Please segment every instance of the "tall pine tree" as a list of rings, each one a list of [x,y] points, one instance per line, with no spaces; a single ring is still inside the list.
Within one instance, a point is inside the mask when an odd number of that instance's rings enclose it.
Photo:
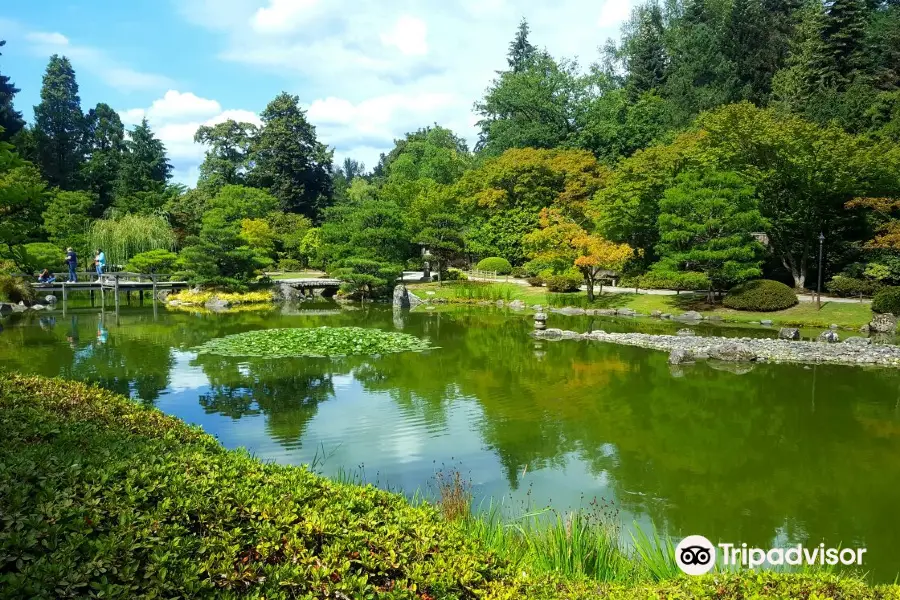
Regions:
[[[820,34],[821,43],[818,53],[813,57],[814,77],[825,87],[843,90],[850,86],[859,76],[867,77],[870,64],[866,49],[866,26],[869,15],[866,0],[831,0],[826,6],[827,10],[822,20]]]
[[[23,128],[25,123],[20,112],[14,109],[13,101],[14,97],[20,90],[14,86],[9,77],[0,73],[0,129],[0,142],[7,141],[11,138]],[[6,44],[6,40],[0,40],[0,48]]]
[[[333,196],[331,173],[333,152],[317,140],[315,127],[308,122],[305,113],[299,105],[299,97],[281,92],[260,115],[264,125],[255,138],[251,151],[251,161],[255,164],[249,178],[255,186],[266,189],[279,200],[282,210],[302,214],[314,220],[318,219],[320,211],[330,204]]]
[[[85,129],[78,88],[73,68],[68,58],[53,55],[50,59],[43,81],[40,104],[34,107],[35,120],[34,133],[38,165],[46,180],[53,186],[66,190],[74,190],[79,184],[79,171],[84,159],[83,144]]]
[[[124,142],[125,152],[122,157],[115,189],[115,206],[125,212],[133,212],[146,213],[161,208],[165,201],[166,184],[171,176],[171,165],[168,160],[165,147],[161,141],[155,137],[145,118],[141,124],[133,128],[129,133],[129,139]]]
[[[645,92],[659,89],[665,82],[667,70],[667,56],[663,39],[664,29],[662,12],[658,3],[654,0],[637,8],[634,12],[631,20],[626,29],[622,51],[628,74],[626,84],[630,98],[633,102]]]
[[[85,148],[87,155],[83,170],[84,179],[87,186],[99,198],[92,210],[93,216],[98,217],[112,204],[124,147],[124,126],[118,113],[105,103],[100,103],[86,115],[86,125]]]
[[[530,29],[526,19],[523,17],[518,27],[515,37],[509,46],[508,58],[507,58],[510,70],[516,73],[523,71],[529,67],[533,62],[536,55],[536,49],[528,40]]]

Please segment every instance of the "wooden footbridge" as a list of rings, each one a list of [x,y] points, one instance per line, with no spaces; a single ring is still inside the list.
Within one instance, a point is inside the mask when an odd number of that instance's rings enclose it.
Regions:
[[[189,287],[188,283],[184,281],[170,281],[170,276],[161,274],[145,274],[126,272],[112,272],[98,277],[93,274],[78,274],[82,276],[88,276],[87,280],[72,282],[66,281],[69,273],[54,273],[57,280],[51,283],[32,282],[37,293],[58,293],[62,294],[63,308],[65,309],[69,293],[79,291],[90,292],[92,306],[94,305],[96,292],[100,292],[101,305],[105,305],[107,293],[113,293],[115,306],[118,310],[120,294],[125,293],[127,303],[131,305],[131,298],[132,292],[138,292],[139,305],[143,305],[144,293],[148,291],[152,292],[151,298],[155,301],[159,291],[182,289]]]

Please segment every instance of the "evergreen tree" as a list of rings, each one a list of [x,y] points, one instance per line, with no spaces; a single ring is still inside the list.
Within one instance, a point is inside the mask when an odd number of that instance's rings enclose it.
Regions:
[[[14,86],[9,77],[4,75],[0,74],[0,127],[3,131],[0,134],[0,141],[8,141],[23,128],[25,124],[23,119],[21,113],[15,110],[13,104],[14,97],[20,90]],[[0,40],[0,48],[6,44],[6,40]]]
[[[822,21],[820,33],[821,45],[817,54],[813,59],[814,77],[825,87],[833,87],[843,91],[859,76],[866,76],[870,64],[866,52],[865,38],[866,34],[866,25],[869,13],[864,0],[831,0]]]
[[[724,19],[722,5],[714,0],[684,0],[680,11],[667,31],[668,44],[671,64],[663,95],[674,103],[677,116],[685,124],[698,113],[734,101],[737,97],[737,82],[734,65],[725,54],[723,41]]]
[[[250,123],[229,120],[212,126],[201,126],[194,135],[194,142],[209,146],[204,160],[200,167],[199,186],[209,187],[212,194],[217,193],[224,185],[238,185],[243,183],[249,166],[250,147],[257,132],[256,126]]]
[[[125,152],[122,156],[120,169],[115,189],[115,206],[126,212],[150,212],[161,207],[165,201],[166,184],[171,176],[171,165],[168,160],[164,144],[154,136],[145,118],[141,124],[133,128],[129,133],[129,139],[125,141]]]
[[[53,55],[50,59],[43,81],[40,104],[34,107],[35,119],[34,131],[38,164],[45,178],[53,186],[66,190],[71,190],[77,188],[79,171],[83,162],[84,118],[81,109],[79,93],[74,71],[68,58]]]
[[[85,149],[88,156],[83,168],[84,179],[87,186],[97,197],[97,204],[92,210],[92,216],[99,217],[112,204],[124,147],[124,126],[118,113],[105,103],[99,103],[96,107],[90,110],[86,116],[86,124]]]
[[[523,17],[518,27],[515,37],[509,46],[508,58],[507,58],[510,70],[515,73],[523,71],[531,65],[536,55],[536,48],[529,42],[528,37],[530,30],[526,19]]]
[[[625,57],[625,63],[628,73],[626,86],[628,90],[630,99],[634,101],[644,93],[658,89],[665,83],[667,64],[666,50],[663,41],[664,26],[662,12],[658,3],[654,0],[636,9],[625,35],[623,50]]]
[[[302,214],[314,220],[319,216],[320,211],[331,202],[333,195],[331,175],[333,152],[317,140],[315,128],[307,121],[305,112],[300,108],[298,97],[283,93],[269,103],[260,116],[264,125],[252,144],[251,159],[255,165],[250,178],[254,185],[266,189],[279,200],[282,210]]]

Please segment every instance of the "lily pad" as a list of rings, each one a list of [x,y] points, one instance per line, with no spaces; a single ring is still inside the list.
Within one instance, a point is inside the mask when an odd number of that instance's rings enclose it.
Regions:
[[[316,328],[300,328],[257,330],[213,339],[194,349],[200,354],[212,354],[226,356],[272,358],[295,357],[320,357],[370,355],[423,350],[431,348],[428,342],[408,334],[356,327],[326,327]]]

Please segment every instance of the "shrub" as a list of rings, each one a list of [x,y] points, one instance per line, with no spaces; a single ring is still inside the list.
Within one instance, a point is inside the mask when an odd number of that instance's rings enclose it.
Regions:
[[[732,288],[728,293],[723,302],[726,307],[738,310],[757,311],[774,311],[786,309],[797,304],[798,300],[796,293],[788,286],[777,281],[761,279],[746,282]]]
[[[155,273],[170,274],[174,268],[178,257],[175,253],[167,250],[157,249],[140,253],[132,257],[128,262],[126,266],[127,271],[145,274]]]
[[[0,275],[0,300],[13,303],[17,303],[22,302],[27,305],[33,304],[37,297],[37,294],[29,279],[4,275]]]
[[[512,267],[507,259],[499,257],[490,257],[482,260],[476,265],[477,270],[495,272],[499,275],[507,275],[511,273]]]
[[[872,296],[885,286],[881,283],[867,279],[857,278],[841,275],[837,275],[825,285],[827,291],[837,296],[844,297]]]
[[[69,269],[65,263],[65,251],[52,243],[30,243],[23,246],[26,254],[25,258],[27,262],[27,270],[31,272],[41,272],[44,268],[48,269],[52,272],[65,272]],[[83,265],[86,257],[79,256],[79,262]]]
[[[295,272],[303,270],[303,266],[299,260],[290,258],[286,258],[279,261],[278,266],[279,270],[286,272]]]
[[[527,270],[523,267],[512,267],[511,273],[514,278],[526,278],[528,275]]]
[[[444,276],[444,281],[467,281],[468,277],[466,273],[460,269],[450,267]]]
[[[900,287],[894,286],[884,288],[877,292],[873,298],[871,310],[876,313],[890,313],[896,315],[900,315]]]
[[[583,278],[580,274],[568,273],[556,275],[544,278],[547,287],[550,292],[565,293],[578,291],[583,282]]]
[[[544,284],[544,278],[539,275],[528,277],[526,279],[530,286],[537,287],[542,287]]]
[[[660,272],[651,270],[645,274],[630,281],[631,285],[626,285],[622,282],[622,287],[637,287],[645,289],[697,290],[704,290],[709,288],[709,281],[706,275],[698,272]]]

